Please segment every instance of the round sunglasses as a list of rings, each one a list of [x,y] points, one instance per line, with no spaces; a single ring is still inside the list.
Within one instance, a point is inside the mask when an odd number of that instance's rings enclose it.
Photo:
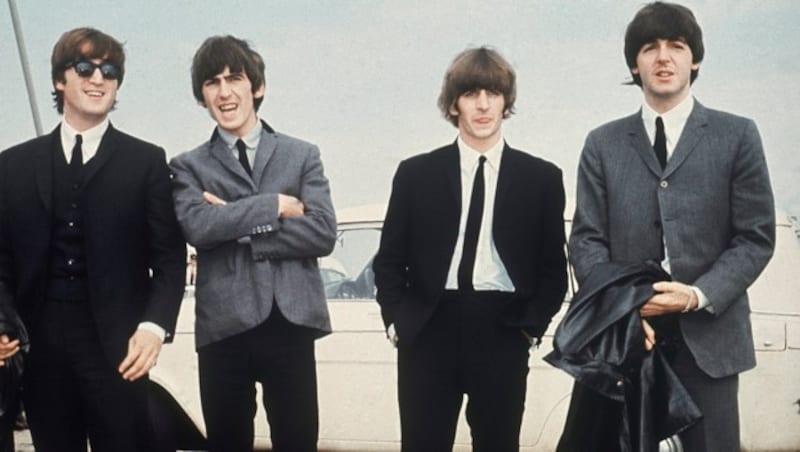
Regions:
[[[98,64],[88,60],[76,60],[65,65],[65,69],[72,67],[79,76],[83,78],[90,78],[94,75],[95,70],[99,68],[103,78],[107,80],[119,80],[122,72],[118,66],[110,62],[105,61]]]

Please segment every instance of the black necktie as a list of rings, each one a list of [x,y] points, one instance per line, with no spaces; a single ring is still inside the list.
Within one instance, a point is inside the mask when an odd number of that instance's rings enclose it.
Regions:
[[[236,147],[238,150],[238,159],[240,163],[247,173],[247,174],[252,176],[252,172],[250,164],[247,156],[246,149],[247,149],[245,143],[239,138],[236,142]]]
[[[466,290],[472,290],[473,286],[472,282],[478,242],[481,225],[481,221],[483,214],[485,193],[484,172],[484,164],[486,160],[485,156],[479,157],[479,165],[475,175],[468,214],[464,237],[462,254],[457,273],[458,285],[459,289]]]
[[[666,140],[664,128],[664,124],[662,119],[660,116],[656,118],[656,130],[655,141],[653,146],[658,160],[661,166],[662,170],[665,168],[667,159]]]
[[[75,138],[75,143],[73,148],[71,157],[69,165],[70,171],[74,178],[80,178],[82,170],[83,165],[82,148],[82,137],[79,133]]]

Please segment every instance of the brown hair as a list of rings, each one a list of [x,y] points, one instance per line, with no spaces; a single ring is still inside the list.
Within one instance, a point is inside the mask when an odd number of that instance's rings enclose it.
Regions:
[[[457,55],[446,72],[438,101],[438,105],[444,117],[455,126],[458,127],[458,117],[451,114],[450,110],[456,106],[457,101],[461,95],[474,90],[483,89],[499,92],[503,95],[505,108],[503,117],[507,118],[514,113],[514,105],[516,97],[516,77],[514,69],[496,50],[485,47],[467,49]]]
[[[65,83],[64,75],[67,65],[83,58],[88,59],[102,59],[116,65],[120,70],[120,76],[118,80],[118,87],[123,83],[125,57],[123,45],[113,37],[93,28],[83,27],[64,32],[54,46],[51,58],[51,77],[54,88],[52,94],[58,113],[63,114],[63,92],[55,88],[57,82]]]

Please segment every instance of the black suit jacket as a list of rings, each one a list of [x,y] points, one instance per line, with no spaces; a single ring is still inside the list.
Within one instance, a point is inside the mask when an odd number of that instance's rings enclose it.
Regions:
[[[79,205],[83,216],[88,279],[89,300],[103,348],[112,365],[117,366],[126,354],[128,339],[142,321],[154,322],[167,330],[167,340],[172,336],[185,283],[186,249],[173,209],[169,174],[163,149],[123,133],[109,125],[91,165],[86,166],[84,188]],[[53,156],[61,152],[60,126],[51,133],[0,152],[0,303],[16,307],[32,336],[36,335],[39,313],[46,297],[52,230]]]
[[[457,143],[402,161],[396,173],[382,233],[379,251],[374,261],[377,296],[385,324],[394,324],[401,341],[412,341],[433,313],[445,289],[447,276],[457,239],[461,207],[459,154]],[[506,325],[523,327],[532,337],[541,337],[563,300],[567,285],[563,214],[565,201],[561,171],[553,164],[506,146],[503,151],[498,176],[492,233],[497,250],[516,289],[511,301],[504,307],[502,317]]]

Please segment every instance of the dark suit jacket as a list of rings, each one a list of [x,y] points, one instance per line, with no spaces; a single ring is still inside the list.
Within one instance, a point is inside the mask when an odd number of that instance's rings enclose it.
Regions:
[[[459,154],[457,143],[402,161],[396,173],[381,237],[380,248],[373,265],[377,288],[377,296],[385,324],[394,324],[401,341],[412,341],[433,313],[445,289],[447,276],[457,239],[461,209],[461,200]],[[513,298],[501,313],[504,323],[522,328],[534,337],[541,337],[555,312],[560,308],[566,289],[566,259],[564,253],[564,232],[563,213],[565,201],[561,171],[554,165],[505,145],[498,174],[492,234],[497,250],[516,289]]]
[[[127,352],[128,339],[142,321],[154,322],[167,330],[167,340],[172,336],[184,287],[186,264],[186,247],[173,211],[169,174],[163,149],[120,132],[109,126],[93,159],[94,165],[88,166],[80,206],[84,222],[89,298],[102,345],[111,364],[116,367]],[[36,336],[38,315],[45,301],[52,230],[53,154],[62,152],[59,126],[53,132],[13,147],[0,154],[0,303],[14,304],[32,336]]]
[[[752,120],[709,109],[696,102],[674,151],[663,172],[659,166],[639,113],[606,124],[589,133],[582,153],[578,174],[576,209],[569,245],[570,257],[579,281],[583,281],[595,265],[602,262],[642,262],[660,257],[662,232],[668,249],[673,280],[699,287],[713,306],[714,314],[702,310],[680,315],[680,330],[699,367],[712,377],[724,377],[754,367],[755,359],[746,290],[767,264],[773,252],[775,236],[774,205],[766,163],[759,134]]]

